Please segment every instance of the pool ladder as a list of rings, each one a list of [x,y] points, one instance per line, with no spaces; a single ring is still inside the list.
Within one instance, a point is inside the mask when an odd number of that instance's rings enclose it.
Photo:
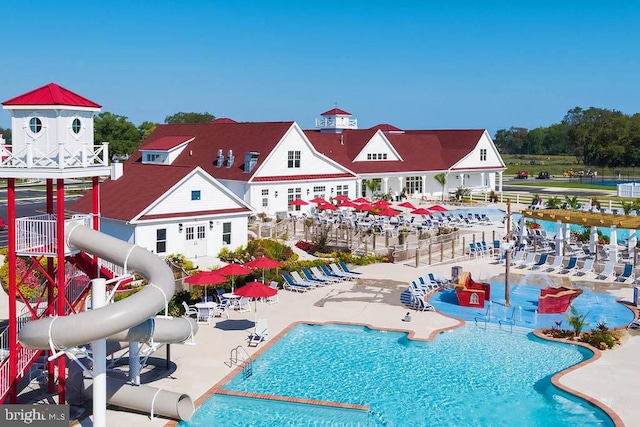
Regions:
[[[228,364],[229,367],[238,366],[242,366],[242,371],[243,379],[246,379],[252,376],[253,372],[253,361],[251,357],[243,346],[239,345],[231,350],[230,357]]]
[[[513,331],[513,327],[516,323],[517,320],[521,322],[522,322],[522,308],[523,307],[519,306],[518,307],[514,307],[512,311],[512,314],[509,319],[501,320],[497,323],[502,327],[503,324],[506,324],[510,326],[510,330],[511,334]]]
[[[491,317],[491,301],[488,301],[488,304],[484,317],[476,317],[474,318],[475,324],[476,326],[480,326],[479,324],[479,320],[484,323],[484,329],[488,328],[487,327],[487,323],[490,321]]]

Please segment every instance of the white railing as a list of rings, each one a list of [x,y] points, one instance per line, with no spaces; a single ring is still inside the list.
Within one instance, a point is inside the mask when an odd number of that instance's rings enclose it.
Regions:
[[[16,219],[16,251],[20,254],[24,253],[33,254],[56,254],[57,248],[57,220],[56,215],[46,214],[29,217],[24,217]],[[69,219],[65,220],[65,227],[74,223],[78,223],[87,227],[91,227],[91,215],[77,215]],[[65,254],[71,251],[65,242],[65,244]]]
[[[104,142],[99,145],[90,146],[86,143],[82,144],[80,148],[73,152],[67,150],[64,143],[59,143],[57,149],[53,150],[49,153],[45,153],[35,147],[32,142],[27,142],[24,148],[14,152],[12,146],[6,145],[0,146],[0,167],[5,168],[32,168],[61,169],[77,167],[109,166],[108,151],[108,143]]]
[[[321,119],[316,119],[316,128],[338,128],[357,129],[357,119],[348,119],[346,127],[343,123],[337,124],[337,120],[332,118],[325,118]]]

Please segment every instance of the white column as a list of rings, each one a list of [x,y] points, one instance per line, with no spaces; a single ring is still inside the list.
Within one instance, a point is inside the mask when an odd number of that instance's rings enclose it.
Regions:
[[[93,427],[106,427],[106,339],[102,339],[91,342],[93,362]],[[92,279],[92,310],[105,306],[106,292],[106,279],[102,278]]]
[[[137,342],[129,342],[129,380],[132,384],[136,385],[140,385],[140,373],[141,369],[140,356],[140,344]]]
[[[522,215],[519,222],[520,232],[520,243],[524,243],[527,236],[526,223],[526,218]]]
[[[598,240],[597,227],[595,226],[591,226],[590,234],[589,249],[591,253],[595,253]]]
[[[460,176],[460,187],[463,187],[464,189],[465,183],[464,184],[465,177],[464,173],[462,173],[458,176]]]
[[[571,237],[570,229],[570,225],[571,224],[568,223],[564,224],[564,234],[563,232],[564,239],[564,243],[568,245],[570,243]]]
[[[635,253],[637,242],[637,237],[636,230],[630,230],[630,234],[628,240],[628,248],[629,256],[631,260],[635,260]]]
[[[488,185],[486,185],[485,178],[485,173],[483,172],[480,173],[481,179],[481,187],[488,187]]]
[[[356,193],[354,198],[358,198],[362,196],[362,180],[361,178],[357,178],[356,181]]]
[[[502,193],[503,191],[503,171],[500,171],[498,172],[499,176],[499,181],[498,192]]]
[[[562,250],[561,246],[563,242],[563,233],[564,229],[563,224],[559,219],[557,222],[557,230],[555,240],[555,254],[556,256],[560,256],[562,254]]]
[[[609,259],[614,259],[617,263],[618,255],[617,232],[617,227],[613,224],[610,229],[610,234],[609,255]]]
[[[424,196],[427,188],[427,177],[428,176],[424,175],[422,177],[422,196]]]
[[[388,177],[384,177],[382,180],[383,186],[383,193],[386,194],[389,192],[388,183]]]

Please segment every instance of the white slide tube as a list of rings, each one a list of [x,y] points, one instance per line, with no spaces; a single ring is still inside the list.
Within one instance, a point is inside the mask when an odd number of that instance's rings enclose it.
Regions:
[[[173,273],[163,260],[156,255],[142,248],[75,223],[66,226],[65,235],[67,245],[124,267],[127,271],[140,274],[149,282],[142,290],[118,302],[92,310],[65,316],[44,318],[24,324],[19,333],[19,340],[25,347],[35,349],[48,349],[52,347],[56,350],[83,345],[104,339],[132,342],[145,342],[152,338],[157,343],[183,342],[193,337],[197,331],[197,325],[193,319],[153,317],[167,304],[175,290]],[[181,419],[189,419],[194,410],[193,403],[188,395],[145,386],[135,386],[110,378],[107,382],[107,402],[118,406]]]
[[[107,385],[106,370],[106,341],[103,337],[102,339],[94,340],[91,345],[93,354],[93,397],[93,427],[106,427],[106,389]],[[100,308],[104,306],[106,302],[106,279],[102,278],[96,278],[91,281],[92,287],[91,296],[92,308]]]

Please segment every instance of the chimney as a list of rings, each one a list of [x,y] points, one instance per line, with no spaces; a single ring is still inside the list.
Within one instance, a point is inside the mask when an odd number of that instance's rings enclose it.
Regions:
[[[228,152],[227,160],[227,164],[226,167],[230,169],[235,159],[233,155],[233,150],[229,149]]]
[[[123,174],[123,163],[117,162],[112,162],[111,165],[111,172],[110,176],[111,180],[116,180],[120,178]]]
[[[216,167],[221,167],[224,161],[223,149],[218,149],[217,152],[217,158],[215,164]]]

